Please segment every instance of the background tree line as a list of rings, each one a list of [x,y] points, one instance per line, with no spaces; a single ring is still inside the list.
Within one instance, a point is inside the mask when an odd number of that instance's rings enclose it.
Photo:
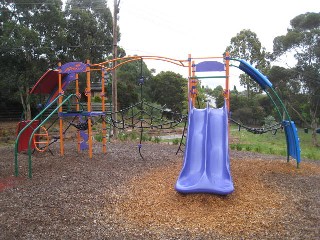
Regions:
[[[3,111],[18,105],[22,107],[26,113],[40,100],[36,98],[30,98],[28,91],[48,68],[56,68],[58,62],[83,61],[87,59],[95,63],[104,61],[112,56],[112,27],[113,21],[111,12],[105,0],[68,0],[64,7],[61,0],[34,0],[30,3],[24,0],[2,0],[0,4],[0,70],[1,74],[0,87],[6,90],[0,92],[0,106]],[[273,52],[269,53],[261,44],[256,34],[248,29],[241,30],[230,42],[226,49],[232,57],[244,59],[267,76],[276,88],[294,120],[301,122],[301,126],[312,129],[315,144],[317,144],[315,129],[319,127],[320,81],[320,13],[306,13],[297,16],[290,21],[290,27],[285,35],[274,38]],[[140,86],[138,82],[139,78],[144,77],[143,98],[161,105],[165,105],[175,111],[186,109],[187,80],[180,75],[172,72],[163,72],[156,74],[152,69],[148,69],[145,63],[138,61],[125,65],[118,69],[118,99],[120,107],[125,107],[140,100]],[[243,73],[240,77],[240,82],[246,91],[238,92],[235,88],[231,93],[231,110],[234,116],[249,124],[261,124],[266,116],[274,115],[274,110],[257,85]],[[290,68],[276,65],[276,61],[283,56],[291,54],[296,60],[296,65]],[[215,96],[218,104],[222,100],[221,95],[217,95],[218,90],[211,90],[200,87],[199,104],[205,100],[204,91]],[[120,46],[118,50],[119,57],[127,55]],[[119,27],[118,32],[118,42],[121,36]]]

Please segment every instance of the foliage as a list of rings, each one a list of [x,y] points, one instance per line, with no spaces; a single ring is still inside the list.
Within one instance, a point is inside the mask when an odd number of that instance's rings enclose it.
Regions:
[[[266,111],[264,106],[260,104],[260,99],[264,97],[263,95],[259,94],[255,95],[253,98],[249,99],[243,94],[236,92],[232,91],[230,95],[230,105],[231,117],[235,120],[240,122],[246,125],[260,126],[263,124],[263,120],[266,115]],[[270,109],[270,105],[268,105],[266,109]]]
[[[57,42],[60,35],[59,33],[64,22],[61,12],[62,3],[61,0],[45,1],[36,0],[29,4],[25,4],[24,0],[17,0],[13,2],[2,2],[0,6],[2,10],[0,17],[1,26],[0,37],[0,70],[3,74],[0,85],[4,89],[10,89],[9,92],[5,92],[1,97],[5,99],[19,99],[25,111],[27,119],[31,118],[31,112],[29,90],[30,85],[46,70],[48,65],[56,59],[51,58],[55,55],[56,47],[53,43]]]
[[[95,96],[92,100],[92,102],[97,103],[101,103],[102,101],[101,97],[99,96]]]
[[[65,60],[70,61],[76,61],[88,59],[95,63],[104,61],[112,52],[113,27],[113,23],[111,11],[107,6],[107,1],[77,0],[68,0],[66,5],[65,16],[67,20],[65,44],[64,44],[63,48],[65,55]]]
[[[264,73],[268,71],[270,67],[270,64],[268,60],[270,54],[266,52],[265,48],[261,44],[256,34],[250,30],[244,29],[234,37],[231,39],[230,44],[225,50],[230,53],[231,56],[243,59],[249,62],[250,64]],[[247,90],[248,97],[254,93],[257,93],[261,91],[257,83],[253,82],[247,74],[240,74],[240,84],[246,88]]]
[[[307,98],[307,103],[309,107],[309,115],[306,119],[294,106],[290,105],[293,110],[297,113],[301,120],[308,124],[311,129],[313,129],[313,144],[318,145],[316,132],[315,131],[319,124],[320,110],[320,70],[320,23],[320,13],[307,12],[307,13],[299,15],[294,18],[290,21],[291,28],[288,28],[288,31],[286,35],[279,36],[274,39],[274,53],[275,57],[279,57],[286,53],[294,53],[297,63],[294,69],[291,70],[295,72],[295,80],[299,80],[301,89]]]
[[[31,87],[48,68],[57,66],[57,61],[84,61],[87,59],[94,61],[104,60],[111,52],[112,46],[112,15],[105,2],[101,1],[83,0],[79,1],[71,0],[67,2],[66,11],[62,10],[62,0],[35,0],[31,2],[27,2],[24,0],[17,0],[13,1],[2,1],[0,4],[1,11],[0,20],[0,70],[3,74],[0,83],[0,87],[9,90],[0,94],[0,101],[8,99],[18,101],[22,103],[27,119],[31,117],[31,100],[29,94],[30,85]]]
[[[155,102],[159,104],[164,105],[173,111],[180,112],[185,108],[184,103],[187,99],[185,90],[187,84],[187,80],[185,79],[179,74],[169,71],[165,72],[161,72],[154,77],[152,82],[150,82],[150,99]]]
[[[119,110],[130,106],[136,103],[141,100],[140,97],[142,90],[142,98],[149,100],[150,85],[150,81],[152,81],[152,76],[151,72],[148,68],[144,61],[134,61],[125,64],[118,68],[117,74],[118,82],[118,94]],[[139,83],[140,78],[144,80],[142,84]]]

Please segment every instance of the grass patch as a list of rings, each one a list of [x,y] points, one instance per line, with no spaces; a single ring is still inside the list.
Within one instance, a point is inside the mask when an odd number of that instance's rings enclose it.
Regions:
[[[277,155],[286,156],[287,152],[286,139],[284,131],[278,130],[275,135],[270,132],[263,134],[255,134],[248,132],[244,130],[239,131],[237,126],[231,124],[230,129],[230,136],[233,140],[233,143],[230,144],[230,148],[234,150],[243,151],[252,151],[261,153]],[[320,148],[312,146],[312,138],[311,133],[305,133],[303,129],[298,129],[298,134],[300,141],[301,154],[301,158],[316,160],[320,160]]]

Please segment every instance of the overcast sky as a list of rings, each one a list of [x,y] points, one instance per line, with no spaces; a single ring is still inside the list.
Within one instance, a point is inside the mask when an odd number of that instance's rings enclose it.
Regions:
[[[276,36],[285,35],[290,24],[290,20],[298,15],[308,12],[320,12],[320,0],[314,0],[238,0],[219,1],[211,0],[120,0],[119,22],[121,37],[119,45],[126,50],[127,55],[153,55],[164,56],[179,59],[187,59],[189,52],[193,57],[212,56],[221,56],[232,37],[244,29],[249,29],[256,33],[264,48],[272,52],[273,40]],[[157,61],[146,61],[149,68],[155,68],[158,74],[160,71],[171,70],[180,73],[186,77],[188,70],[177,66]],[[113,12],[113,0],[108,0],[109,7]],[[234,73],[231,70],[231,75],[237,76],[238,72]]]

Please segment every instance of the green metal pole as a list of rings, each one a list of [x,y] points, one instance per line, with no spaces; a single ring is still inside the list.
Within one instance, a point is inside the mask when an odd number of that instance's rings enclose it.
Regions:
[[[15,157],[14,161],[15,167],[15,176],[17,177],[19,173],[18,162],[18,146],[19,140],[21,136],[26,129],[32,125],[32,123],[39,119],[45,111],[49,108],[59,99],[60,95],[59,95],[46,107],[32,120],[18,133],[15,143],[14,151]]]
[[[32,166],[31,151],[31,147],[33,139],[34,134],[50,119],[52,115],[56,113],[61,106],[65,103],[68,102],[71,97],[76,96],[76,94],[71,94],[66,98],[50,113],[46,119],[45,119],[35,128],[30,137],[28,147],[28,177],[31,178],[32,178]]]
[[[191,79],[203,79],[218,78],[226,78],[226,76],[204,76],[200,77],[194,76],[196,77],[191,77]]]
[[[282,115],[277,105],[272,97],[269,93],[269,91],[268,93],[265,89],[265,92],[268,96],[276,108],[277,111],[281,120],[282,120]]]
[[[291,119],[289,114],[284,104],[276,92],[272,87],[271,89],[277,98],[281,105],[287,117],[289,122],[291,122]]]

